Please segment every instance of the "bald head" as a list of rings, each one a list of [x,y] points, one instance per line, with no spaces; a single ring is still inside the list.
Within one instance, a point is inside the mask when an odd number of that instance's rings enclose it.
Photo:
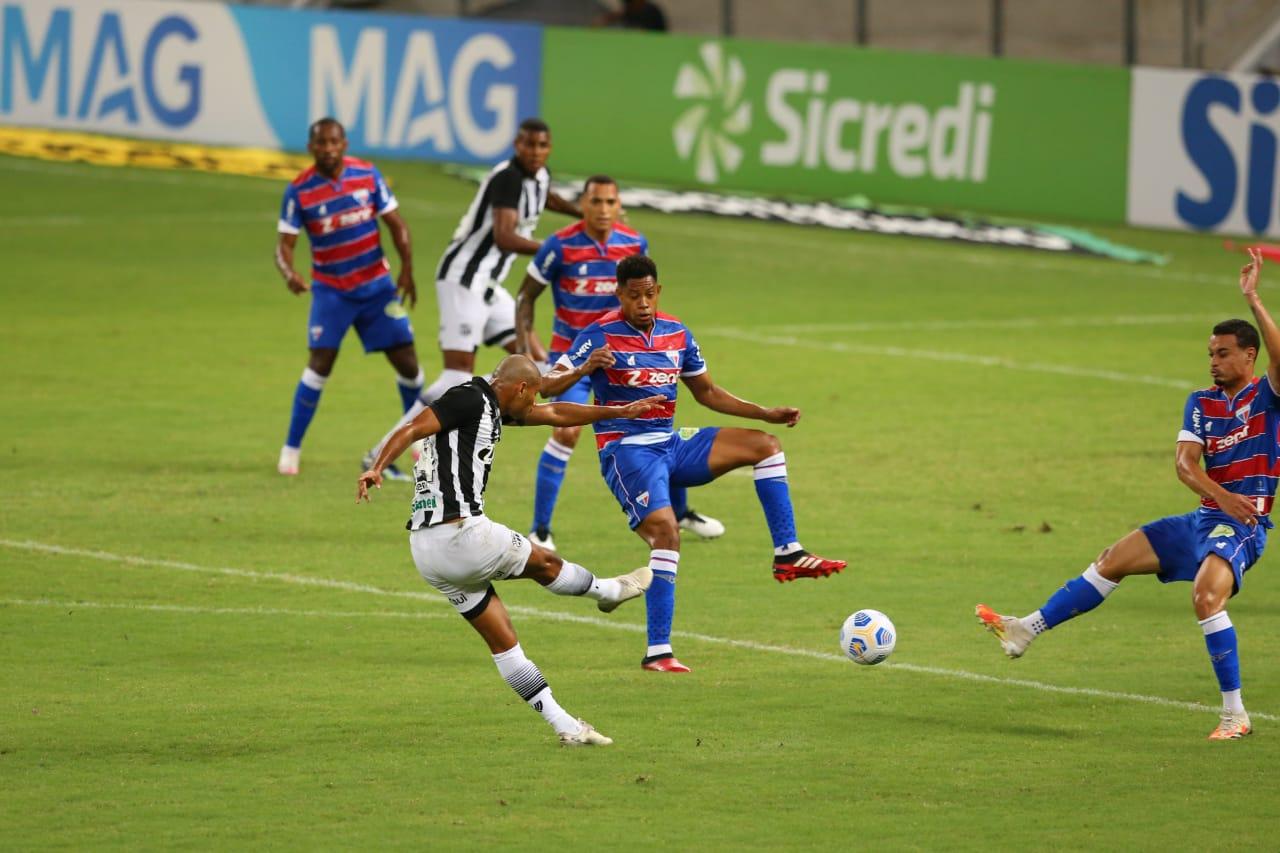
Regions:
[[[542,377],[537,365],[528,357],[520,354],[514,354],[506,357],[498,365],[493,374],[495,381],[513,385],[522,382],[526,382],[537,385]]]

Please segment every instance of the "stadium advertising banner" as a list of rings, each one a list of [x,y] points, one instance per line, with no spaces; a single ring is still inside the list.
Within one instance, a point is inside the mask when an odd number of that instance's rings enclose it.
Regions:
[[[544,46],[543,110],[556,132],[556,166],[578,172],[613,170],[637,179],[776,194],[799,193],[829,198],[860,194],[881,201],[1122,222],[1125,214],[1129,81],[1127,69],[922,55],[847,48],[547,28]]]
[[[475,163],[491,162],[507,153],[520,118],[539,112],[542,36],[539,27],[382,15],[360,15],[143,0],[0,0],[0,123],[123,134],[131,136],[299,150],[305,148],[308,123],[329,113],[347,124],[353,152]]]
[[[1128,221],[1136,225],[1280,237],[1280,218],[1277,214],[1277,134],[1280,130],[1280,85],[1268,78],[1246,75],[1227,75],[1171,70],[1137,69],[1133,72],[1129,162]]]

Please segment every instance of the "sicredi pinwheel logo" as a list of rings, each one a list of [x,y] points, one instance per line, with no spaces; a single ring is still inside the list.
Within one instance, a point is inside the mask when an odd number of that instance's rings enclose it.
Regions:
[[[679,67],[673,94],[678,100],[693,102],[677,119],[673,127],[673,139],[677,154],[683,161],[694,160],[696,179],[707,184],[716,184],[722,172],[733,173],[743,160],[743,149],[731,139],[747,132],[751,125],[751,104],[743,100],[746,76],[742,62],[736,57],[726,56],[719,43],[707,42],[699,49],[702,63],[684,63]]]

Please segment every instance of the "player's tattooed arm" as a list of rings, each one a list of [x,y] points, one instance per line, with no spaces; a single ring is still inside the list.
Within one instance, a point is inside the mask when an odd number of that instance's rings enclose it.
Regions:
[[[530,275],[526,274],[516,297],[515,319],[516,331],[516,352],[534,357],[536,361],[546,359],[545,351],[540,359],[536,358],[536,354],[531,352],[530,341],[534,324],[534,303],[546,286],[535,279]]]
[[[1251,525],[1256,523],[1257,507],[1249,497],[1228,491],[1209,477],[1201,463],[1204,446],[1197,441],[1179,441],[1176,448],[1176,469],[1179,480],[1199,496],[1212,500],[1225,512],[1238,521]]]
[[[655,395],[621,406],[593,406],[569,403],[538,404],[532,407],[522,422],[525,425],[543,425],[557,427],[568,427],[585,425],[608,419],[619,418],[634,419],[643,415],[667,402],[667,398],[661,395]]]
[[[280,233],[274,256],[275,265],[290,292],[299,294],[309,291],[308,283],[294,270],[294,253],[297,241],[297,234]]]
[[[582,218],[583,214],[581,208],[576,204],[560,196],[554,192],[549,192],[546,206],[550,210],[570,216],[574,218]]]
[[[542,378],[540,393],[544,398],[554,397],[565,392],[583,377],[591,375],[597,370],[613,366],[615,361],[612,351],[606,346],[592,352],[582,364],[575,368],[570,368],[562,364],[558,363],[554,369]]]
[[[404,303],[411,308],[416,306],[417,296],[413,270],[412,249],[409,228],[399,212],[394,210],[383,214],[381,218],[387,225],[401,262],[400,272],[397,279],[397,288]]]
[[[493,210],[493,231],[494,243],[500,251],[517,254],[532,255],[537,253],[541,244],[536,241],[526,238],[517,233],[518,214],[515,208],[495,206]]]
[[[696,375],[684,377],[683,381],[699,404],[719,413],[793,427],[798,423],[801,413],[799,409],[791,407],[764,407],[737,397],[713,382],[707,372]]]
[[[412,420],[397,430],[387,440],[371,468],[360,475],[357,484],[357,503],[370,501],[369,490],[370,486],[381,489],[382,473],[386,466],[399,457],[413,442],[441,432],[442,426],[434,410],[428,406]]]
[[[1263,260],[1260,250],[1249,248],[1250,262],[1241,269],[1240,278],[1240,288],[1255,318],[1268,355],[1268,379],[1273,389],[1280,389],[1280,329],[1265,307],[1258,292],[1260,270]]]

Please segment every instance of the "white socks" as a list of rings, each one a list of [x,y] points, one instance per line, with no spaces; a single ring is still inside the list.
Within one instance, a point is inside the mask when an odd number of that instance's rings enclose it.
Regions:
[[[425,375],[420,367],[416,377],[410,378],[405,378],[397,373],[396,382],[401,386],[407,388],[420,390],[425,382]]]
[[[556,459],[563,462],[568,462],[573,454],[574,448],[563,445],[553,439],[548,439],[544,447],[544,452]]]
[[[1020,620],[1032,633],[1033,635],[1037,636],[1048,630],[1046,621],[1039,610],[1037,610]]]
[[[577,734],[581,729],[580,724],[557,703],[540,670],[524,654],[518,642],[514,647],[492,656],[500,673],[514,691],[545,719],[558,734]]]
[[[329,377],[321,375],[308,367],[303,370],[300,381],[303,385],[313,390],[318,391],[322,391]]]
[[[616,579],[600,579],[580,565],[565,560],[559,574],[546,588],[555,595],[584,596],[596,600],[617,599],[621,594],[621,587]]]
[[[1096,564],[1091,563],[1082,575],[1082,578],[1093,587],[1104,599],[1110,595],[1118,586],[1118,582],[1112,581],[1102,576],[1096,569]]]

